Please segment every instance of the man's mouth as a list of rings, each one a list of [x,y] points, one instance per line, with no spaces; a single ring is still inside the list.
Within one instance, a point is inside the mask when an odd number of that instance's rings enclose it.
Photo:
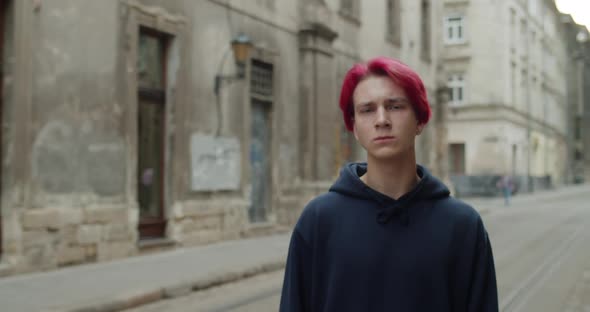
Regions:
[[[392,141],[396,139],[394,136],[382,136],[375,138],[374,141],[377,142],[383,142]]]

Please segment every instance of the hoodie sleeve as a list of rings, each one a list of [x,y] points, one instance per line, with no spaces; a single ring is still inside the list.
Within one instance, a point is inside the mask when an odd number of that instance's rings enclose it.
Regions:
[[[311,298],[311,261],[312,257],[310,248],[296,228],[293,232],[290,243],[285,271],[283,286],[280,304],[280,312],[296,312],[311,311],[311,306],[310,302]]]
[[[477,245],[472,271],[471,284],[468,301],[468,312],[483,311],[487,312],[498,311],[498,305],[497,290],[495,268],[490,240],[485,229],[482,228],[483,233]]]
[[[499,310],[495,269],[491,244],[487,232],[484,227],[481,218],[478,216],[476,224],[465,232],[466,237],[464,248],[460,251],[458,260],[455,264],[455,269],[453,273],[455,280],[455,286],[453,290],[454,303],[455,311],[480,312],[496,312]]]

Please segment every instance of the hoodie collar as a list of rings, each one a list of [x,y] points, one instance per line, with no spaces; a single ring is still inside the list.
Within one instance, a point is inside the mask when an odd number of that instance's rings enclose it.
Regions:
[[[447,187],[440,181],[431,175],[426,168],[417,164],[417,173],[421,179],[419,183],[409,192],[405,194],[396,200],[367,186],[360,178],[367,170],[367,163],[349,163],[342,168],[338,179],[330,189],[331,192],[335,192],[361,199],[369,201],[377,202],[379,206],[376,219],[378,223],[383,224],[387,223],[393,218],[398,217],[403,225],[408,225],[410,221],[409,207],[420,201],[448,197],[450,193]]]

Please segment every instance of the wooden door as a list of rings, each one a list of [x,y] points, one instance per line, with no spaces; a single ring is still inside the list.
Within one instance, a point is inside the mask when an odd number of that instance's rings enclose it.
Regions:
[[[166,86],[166,36],[153,30],[141,28],[140,33],[138,51],[138,114],[137,118],[138,123],[137,194],[140,209],[139,228],[140,239],[164,237],[166,223],[164,212],[165,200],[164,196],[165,166],[165,140],[166,100],[165,94]]]

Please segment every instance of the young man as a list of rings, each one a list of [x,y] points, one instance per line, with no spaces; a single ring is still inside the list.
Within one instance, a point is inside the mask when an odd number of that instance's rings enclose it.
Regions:
[[[397,60],[386,58],[376,58],[365,64],[357,64],[347,73],[341,90],[340,105],[346,126],[367,152],[367,163],[354,163],[343,166],[339,178],[327,193],[312,200],[304,210],[293,232],[290,245],[280,306],[281,312],[302,311],[471,311],[498,311],[496,278],[490,241],[479,214],[470,206],[449,196],[448,188],[415,161],[415,137],[421,133],[431,115],[423,82],[414,71]]]

